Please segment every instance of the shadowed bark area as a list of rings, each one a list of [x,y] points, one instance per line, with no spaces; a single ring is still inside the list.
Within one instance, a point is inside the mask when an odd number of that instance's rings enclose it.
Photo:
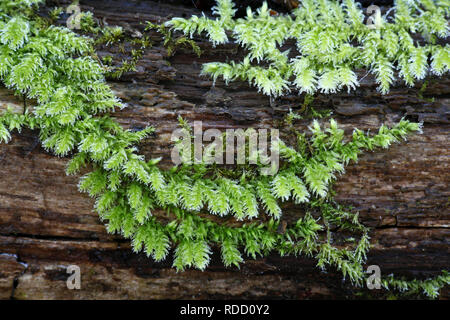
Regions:
[[[76,190],[79,177],[65,176],[65,167],[68,160],[48,154],[40,146],[37,132],[26,130],[19,134],[14,134],[12,142],[0,146],[0,299],[87,299],[91,298],[122,299],[273,298],[278,299],[386,297],[387,293],[354,289],[335,269],[322,274],[315,266],[315,260],[299,257],[281,257],[277,255],[246,261],[240,268],[224,268],[215,249],[211,265],[205,272],[190,270],[178,273],[171,268],[171,258],[162,263],[156,263],[142,254],[133,254],[128,241],[108,234],[93,209],[93,200]],[[430,78],[410,89],[401,82],[396,83],[387,96],[379,95],[373,77],[366,76],[358,89],[350,93],[315,96],[312,106],[317,111],[329,109],[348,136],[355,127],[374,131],[382,124],[392,125],[403,117],[424,123],[423,134],[410,136],[407,142],[393,145],[389,150],[380,150],[364,154],[357,164],[351,164],[335,184],[336,200],[342,204],[353,206],[364,224],[373,227],[368,264],[378,264],[385,275],[390,273],[423,279],[450,267],[448,247],[450,237],[449,182],[450,153],[449,148],[450,77]],[[214,86],[209,78],[198,76],[203,62],[237,60],[243,55],[234,44],[213,47],[203,39],[197,39],[203,52],[200,58],[187,49],[180,48],[174,56],[169,57],[158,32],[149,32],[154,46],[147,48],[135,72],[125,74],[120,80],[108,82],[128,107],[114,115],[124,127],[138,129],[150,125],[156,127],[156,135],[140,146],[141,152],[148,157],[163,156],[163,167],[170,167],[171,133],[177,127],[179,114],[188,121],[201,120],[204,128],[280,128],[284,139],[288,141],[294,137],[284,128],[283,119],[291,109],[301,110],[305,97],[295,93],[273,100],[260,94],[246,83],[234,82],[227,86],[219,79]],[[121,25],[128,33],[145,28],[142,22],[160,23],[173,16],[187,17],[201,12],[191,5],[146,1],[115,1],[81,1],[82,9],[92,11],[96,17],[111,25]],[[81,290],[68,290],[66,286],[66,267],[72,264],[80,266],[82,274]],[[23,109],[21,100],[5,89],[0,89],[0,110],[10,104],[19,112]],[[128,57],[115,46],[98,47],[99,56],[112,55],[117,62]],[[283,219],[289,222],[299,217],[299,208],[286,204]],[[306,130],[312,119],[295,121],[296,130]],[[445,287],[440,298],[449,298],[449,290]],[[366,70],[359,70],[359,79],[366,74]]]

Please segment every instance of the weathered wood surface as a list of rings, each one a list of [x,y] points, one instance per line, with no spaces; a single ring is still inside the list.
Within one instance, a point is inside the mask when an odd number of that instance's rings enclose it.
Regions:
[[[287,299],[322,298],[357,298],[356,291],[331,270],[326,274],[317,271],[314,260],[273,255],[263,259],[247,260],[240,269],[224,268],[216,251],[211,266],[204,272],[194,270],[178,273],[170,268],[171,262],[155,263],[142,254],[132,254],[128,241],[108,234],[93,209],[93,201],[77,191],[78,177],[67,177],[64,172],[67,161],[48,154],[38,145],[37,132],[25,131],[15,135],[9,145],[0,145],[0,299],[73,299],[104,298],[111,299],[272,298]],[[430,79],[425,91],[421,92],[421,83],[414,88],[406,88],[399,82],[386,97],[377,93],[373,78],[367,76],[356,92],[317,96],[313,103],[316,109],[331,109],[335,117],[349,134],[354,127],[374,130],[383,123],[391,124],[404,116],[424,122],[424,134],[411,136],[406,143],[363,155],[357,164],[352,164],[336,183],[337,199],[340,203],[351,205],[359,212],[363,222],[375,228],[371,234],[373,248],[369,256],[369,264],[379,264],[382,272],[421,278],[437,274],[450,266],[449,241],[450,237],[449,182],[450,152],[448,148],[449,131],[450,77]],[[141,146],[141,151],[148,156],[164,156],[164,166],[169,166],[170,134],[176,128],[178,114],[189,121],[202,120],[205,128],[267,128],[276,126],[289,110],[303,105],[303,97],[295,94],[271,101],[243,83],[233,83],[227,87],[219,80],[213,88],[210,79],[199,76],[201,63],[240,57],[234,44],[213,48],[206,42],[200,44],[205,54],[199,59],[188,50],[181,50],[174,56],[169,58],[156,33],[152,33],[153,47],[147,50],[136,72],[125,75],[120,82],[110,83],[128,107],[115,115],[124,126],[137,128],[153,124],[157,129],[156,136]],[[92,11],[111,25],[121,25],[130,30],[136,28],[142,30],[141,21],[162,22],[169,16],[189,16],[200,12],[192,8],[147,1],[80,1],[84,8]],[[68,290],[66,286],[66,267],[72,264],[80,265],[82,272],[82,290]],[[9,104],[21,111],[21,102],[5,89],[0,89],[1,109]],[[99,48],[100,55],[113,53],[119,59],[123,58],[114,48]],[[296,122],[296,127],[305,130],[310,120]],[[295,218],[295,209],[288,208],[285,216]],[[363,296],[380,296],[366,290]],[[441,298],[449,298],[449,291],[445,289]]]

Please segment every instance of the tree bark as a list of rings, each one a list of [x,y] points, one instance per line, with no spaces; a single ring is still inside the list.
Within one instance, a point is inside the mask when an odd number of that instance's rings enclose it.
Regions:
[[[200,299],[204,298],[287,299],[359,298],[364,297],[386,298],[386,292],[355,289],[337,272],[320,273],[312,259],[273,255],[255,260],[247,259],[240,269],[223,267],[218,253],[214,252],[211,266],[204,272],[193,270],[177,273],[171,266],[171,261],[156,263],[142,254],[133,254],[128,241],[108,234],[93,209],[93,200],[76,190],[79,177],[66,176],[65,169],[68,159],[55,157],[41,149],[37,131],[26,130],[15,135],[9,144],[0,146],[0,299]],[[313,103],[314,110],[331,109],[334,117],[349,135],[354,127],[366,130],[375,130],[383,123],[390,125],[404,117],[424,123],[423,134],[410,136],[407,141],[387,149],[364,154],[357,164],[351,164],[335,185],[337,202],[355,207],[363,223],[373,228],[368,264],[379,264],[384,275],[390,274],[423,279],[437,274],[450,266],[448,246],[450,238],[449,181],[450,152],[448,146],[450,134],[449,125],[450,79],[448,75],[441,78],[428,78],[426,89],[421,82],[413,88],[407,88],[399,80],[388,95],[383,96],[376,91],[376,83],[371,76],[365,77],[358,89],[350,93],[316,96]],[[279,127],[290,108],[300,110],[305,97],[294,93],[272,101],[244,83],[236,82],[227,86],[218,80],[214,86],[209,78],[199,76],[202,63],[241,58],[242,52],[233,44],[214,47],[202,39],[197,39],[203,52],[199,59],[189,49],[180,49],[169,58],[158,33],[150,32],[153,46],[146,50],[135,72],[125,74],[119,81],[108,81],[127,108],[114,114],[126,128],[142,128],[152,124],[156,129],[156,136],[140,146],[141,152],[148,157],[163,156],[162,166],[170,167],[171,133],[177,127],[179,114],[188,121],[202,120],[204,128],[264,128]],[[111,25],[121,25],[129,32],[143,29],[142,21],[160,23],[173,16],[187,17],[201,12],[193,7],[149,1],[115,1],[81,1],[82,8],[93,12],[95,16]],[[82,273],[81,290],[67,290],[67,265],[79,265]],[[0,110],[11,104],[19,113],[23,107],[21,100],[5,89],[0,89]],[[125,57],[116,47],[101,46],[98,55],[113,55],[118,62]],[[295,208],[287,207],[284,215],[288,221],[298,216]],[[310,120],[295,121],[296,129],[306,130]],[[446,299],[450,295],[446,287],[440,297]],[[361,70],[358,76],[363,77],[367,71]],[[284,136],[290,138],[286,130]]]

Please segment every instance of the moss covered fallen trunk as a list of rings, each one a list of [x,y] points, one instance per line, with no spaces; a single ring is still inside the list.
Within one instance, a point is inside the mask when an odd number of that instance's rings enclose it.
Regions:
[[[14,135],[11,144],[0,146],[2,178],[0,184],[0,252],[1,273],[0,291],[3,298],[296,298],[349,298],[386,296],[390,293],[355,289],[348,283],[342,284],[342,275],[330,269],[327,274],[319,273],[312,259],[288,257],[282,258],[277,255],[246,261],[240,268],[224,268],[215,249],[210,267],[204,272],[193,270],[177,273],[171,267],[172,261],[156,263],[142,254],[133,254],[127,241],[107,235],[96,213],[92,212],[93,202],[77,191],[78,178],[65,176],[66,159],[55,158],[41,149],[36,132],[26,131],[20,135]],[[379,264],[383,273],[422,279],[439,273],[450,265],[448,251],[449,223],[448,196],[449,80],[448,75],[417,84],[413,89],[396,84],[387,95],[378,94],[374,79],[368,76],[353,93],[315,96],[313,106],[315,112],[331,110],[348,135],[354,127],[374,130],[384,123],[392,125],[403,117],[424,123],[424,134],[410,137],[407,144],[396,145],[387,151],[365,154],[356,165],[351,165],[335,185],[337,202],[355,207],[363,223],[374,228],[370,235],[373,248],[370,252],[368,264]],[[233,44],[213,48],[207,41],[198,40],[203,53],[199,59],[190,49],[181,48],[170,58],[159,34],[154,32],[149,35],[153,45],[145,50],[134,71],[126,73],[119,80],[108,82],[128,108],[115,114],[124,127],[138,129],[151,125],[157,129],[155,137],[141,146],[141,151],[149,157],[163,156],[162,166],[170,166],[170,134],[177,127],[179,114],[187,121],[201,120],[206,127],[223,128],[270,127],[282,122],[291,109],[303,111],[306,119],[311,116],[310,106],[303,108],[305,97],[292,94],[274,100],[259,94],[245,83],[236,82],[227,86],[219,80],[214,87],[209,79],[199,76],[202,63],[229,59],[241,54]],[[142,20],[160,24],[169,16],[187,17],[200,12],[194,8],[153,2],[103,1],[81,1],[82,8],[93,12],[95,17],[111,25],[121,25],[130,34],[143,30]],[[82,271],[82,291],[67,291],[65,265],[78,264]],[[98,46],[99,57],[110,55],[118,62],[129,57],[127,47]],[[23,107],[22,102],[5,89],[1,91],[2,107],[11,102],[18,111]],[[289,223],[298,219],[298,208],[287,205],[282,218]],[[294,121],[296,129],[304,130],[311,123],[311,119]],[[448,292],[444,291],[441,297],[448,298]],[[163,218],[164,212],[156,213]]]

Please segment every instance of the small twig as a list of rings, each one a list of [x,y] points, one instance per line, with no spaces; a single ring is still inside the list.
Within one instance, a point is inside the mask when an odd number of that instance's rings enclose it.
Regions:
[[[23,102],[24,106],[23,111],[23,115],[25,115],[27,109],[26,96],[27,95],[23,94]]]

